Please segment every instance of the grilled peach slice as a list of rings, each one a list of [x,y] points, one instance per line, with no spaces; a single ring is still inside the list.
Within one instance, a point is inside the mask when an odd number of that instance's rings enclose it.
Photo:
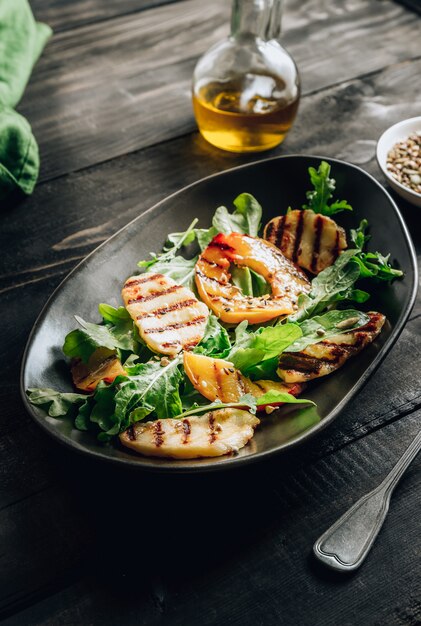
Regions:
[[[211,401],[219,400],[224,403],[237,402],[244,395],[249,393],[257,398],[271,390],[290,393],[297,396],[301,391],[304,385],[262,380],[253,382],[236,369],[231,362],[188,352],[184,352],[184,368],[187,375],[196,390]],[[266,405],[262,405],[259,410],[264,409]],[[274,406],[281,403],[270,403]]]
[[[274,245],[261,239],[237,233],[232,233],[228,235],[218,234],[200,256],[195,269],[195,280],[198,291],[202,299],[223,322],[236,323],[246,320],[253,324],[262,323],[279,316],[292,313],[296,308],[296,304],[299,294],[310,291],[310,284],[304,273],[281,253]],[[239,288],[230,282],[230,263],[243,267],[248,267],[262,276],[270,285],[272,293],[261,297],[252,297],[244,296]]]
[[[114,352],[105,348],[98,348],[91,355],[87,363],[85,363],[80,359],[73,359],[71,365],[71,370],[74,386],[81,391],[91,392],[95,390],[99,382],[103,380],[108,383],[113,382],[116,377],[120,375],[126,375],[126,372],[122,366],[120,361]]]
[[[328,266],[332,265],[340,253],[347,248],[346,232],[334,220],[327,216],[315,213],[308,210],[293,210],[282,216],[276,217],[269,221],[264,230],[264,238],[279,248],[287,258],[313,274],[317,274]]]

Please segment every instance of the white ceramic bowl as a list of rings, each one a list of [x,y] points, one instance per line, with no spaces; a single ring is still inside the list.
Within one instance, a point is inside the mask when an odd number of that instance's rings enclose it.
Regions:
[[[388,181],[391,187],[404,199],[416,206],[421,207],[421,194],[413,191],[396,180],[387,169],[387,155],[390,149],[398,142],[406,138],[412,133],[416,131],[421,131],[421,116],[416,117],[404,120],[390,127],[383,133],[378,141],[376,153],[378,163],[381,169]]]

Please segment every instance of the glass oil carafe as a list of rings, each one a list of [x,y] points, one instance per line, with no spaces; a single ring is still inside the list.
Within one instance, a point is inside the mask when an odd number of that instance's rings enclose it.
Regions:
[[[207,51],[197,63],[193,77],[193,108],[200,132],[207,141],[219,148],[235,152],[250,152],[267,150],[280,144],[293,124],[300,98],[300,82],[298,72],[293,59],[280,43],[281,17],[282,0],[233,0],[230,36]]]
[[[231,20],[231,35],[225,40],[215,45],[203,55],[196,65],[193,76],[193,109],[200,132],[207,141],[217,147],[234,152],[256,152],[273,148],[283,141],[295,118],[300,97],[300,81],[297,68],[292,58],[280,43],[282,0],[233,0]]]

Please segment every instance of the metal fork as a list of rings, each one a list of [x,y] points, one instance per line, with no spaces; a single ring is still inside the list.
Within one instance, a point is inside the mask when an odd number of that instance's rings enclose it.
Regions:
[[[315,556],[325,564],[336,571],[347,572],[355,570],[361,565],[371,548],[382,526],[388,511],[391,496],[394,489],[405,471],[421,449],[421,431],[420,431],[391,471],[377,488],[365,495],[355,504],[314,543],[313,550]]]

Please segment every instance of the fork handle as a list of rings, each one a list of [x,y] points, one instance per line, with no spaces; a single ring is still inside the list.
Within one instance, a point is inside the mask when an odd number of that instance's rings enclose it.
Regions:
[[[314,553],[317,558],[334,570],[345,572],[357,569],[363,562],[381,528],[388,511],[390,499],[393,490],[407,468],[421,449],[421,431],[420,431],[389,474],[379,486],[364,496],[358,501],[335,523],[315,542],[313,549]]]

